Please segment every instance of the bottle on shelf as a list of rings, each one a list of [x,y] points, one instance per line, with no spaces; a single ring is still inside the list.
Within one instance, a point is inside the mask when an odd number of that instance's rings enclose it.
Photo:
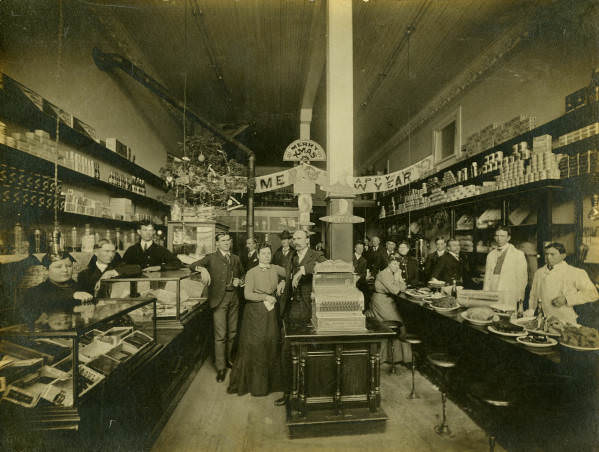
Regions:
[[[120,228],[118,226],[115,230],[115,247],[117,251],[122,250],[122,245]]]
[[[73,251],[77,251],[78,239],[77,227],[74,226],[71,231],[71,246]]]
[[[23,243],[23,237],[24,231],[23,227],[20,222],[20,214],[19,214],[13,230],[14,234],[13,238],[14,244],[14,254],[18,255],[25,253]]]
[[[34,243],[33,252],[37,254],[41,252],[41,234],[42,236],[41,230],[36,228],[34,231],[33,235],[34,239]]]
[[[109,229],[106,230],[105,239],[111,241],[112,241],[112,237],[111,230]]]
[[[94,248],[95,242],[95,238],[92,231],[90,224],[85,224],[84,234],[82,238],[81,245],[81,251],[87,253],[92,253]]]

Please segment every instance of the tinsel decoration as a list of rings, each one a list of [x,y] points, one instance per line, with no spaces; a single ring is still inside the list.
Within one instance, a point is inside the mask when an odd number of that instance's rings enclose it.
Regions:
[[[244,191],[246,183],[245,181],[246,167],[232,159],[229,159],[223,148],[223,142],[218,138],[209,134],[188,136],[184,148],[183,143],[178,143],[184,157],[168,156],[167,165],[160,170],[160,174],[163,179],[168,190],[164,197],[164,201],[171,204],[177,202],[182,206],[195,206],[199,207],[208,206],[223,208],[227,206],[227,201],[232,193]]]

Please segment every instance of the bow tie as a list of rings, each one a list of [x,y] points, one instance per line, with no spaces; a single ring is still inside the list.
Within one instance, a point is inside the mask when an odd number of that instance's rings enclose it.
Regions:
[[[267,265],[259,264],[259,267],[264,270],[269,269],[270,267],[270,265]]]

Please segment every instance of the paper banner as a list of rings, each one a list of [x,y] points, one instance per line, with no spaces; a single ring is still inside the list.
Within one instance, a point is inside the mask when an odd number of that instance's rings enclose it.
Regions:
[[[432,168],[432,156],[430,156],[405,169],[396,171],[386,175],[375,176],[353,177],[354,194],[359,194],[386,191],[391,190],[396,188],[418,180],[424,172]]]
[[[359,194],[386,191],[417,181],[424,173],[432,168],[432,155],[426,158],[409,167],[386,175],[376,176],[352,177],[348,179],[351,185],[355,194]],[[324,187],[329,186],[329,181],[328,172],[307,164],[303,164],[296,167],[267,175],[256,177],[256,193],[261,193],[283,188],[298,182],[304,182],[309,181]]]

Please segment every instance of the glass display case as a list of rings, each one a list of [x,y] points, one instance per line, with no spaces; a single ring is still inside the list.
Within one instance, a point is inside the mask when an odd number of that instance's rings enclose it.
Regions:
[[[205,220],[207,221],[168,221],[168,238],[167,245],[168,249],[176,255],[186,255],[200,258],[216,250],[215,243],[215,235],[219,232],[228,232],[229,227],[215,221]]]
[[[109,291],[111,297],[126,297],[151,296],[157,299],[156,305],[157,327],[161,329],[166,328],[182,329],[186,323],[201,306],[206,299],[203,295],[206,283],[201,280],[199,272],[193,272],[187,269],[165,271],[145,272],[139,276],[108,279],[102,280],[102,284],[111,286]],[[147,306],[132,315],[134,321],[144,323],[151,320],[153,314]]]
[[[78,405],[114,372],[142,359],[152,349],[156,347],[156,324],[154,315],[151,329],[143,332],[135,328],[128,316],[148,305],[155,314],[156,298],[145,297],[136,299],[101,299],[95,304],[81,305],[65,309],[52,309],[44,313],[32,325],[20,324],[0,329],[0,391],[2,395],[0,402],[0,423],[13,422],[15,416],[28,420],[34,430],[46,430],[77,429],[79,421]]]

